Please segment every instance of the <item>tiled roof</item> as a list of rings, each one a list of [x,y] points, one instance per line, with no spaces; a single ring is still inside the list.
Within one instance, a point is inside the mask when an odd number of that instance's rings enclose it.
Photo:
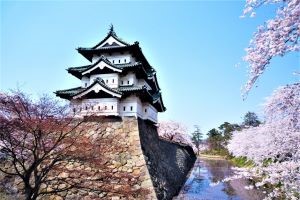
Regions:
[[[119,91],[122,92],[127,92],[140,91],[146,89],[146,86],[144,85],[142,86],[121,86],[118,88],[115,89]]]
[[[138,42],[134,42],[134,44],[132,44],[124,46],[109,46],[98,48],[87,48],[79,47],[78,46],[77,51],[90,61],[92,61],[92,59],[94,55],[100,55],[106,53],[123,52],[128,51],[134,54],[135,57],[139,58],[140,62],[141,61],[148,66],[148,65],[150,66],[148,62],[143,54]]]
[[[121,38],[118,37],[114,30],[113,25],[111,25],[110,29],[106,37],[96,45],[90,49],[96,49],[102,45],[109,37],[113,37],[115,39],[119,42],[127,46],[129,46],[129,44],[121,39]],[[112,47],[116,47],[120,46],[116,44],[114,45],[102,47],[100,48],[108,48]]]
[[[153,69],[145,69],[142,64],[141,62],[128,63],[124,64],[115,64],[111,63],[108,59],[103,56],[101,56],[98,60],[98,61],[90,65],[81,66],[77,67],[71,67],[67,69],[67,71],[76,77],[80,79],[81,79],[82,75],[82,73],[92,68],[97,65],[97,64],[103,60],[105,63],[117,69],[123,70],[128,71],[126,70],[140,69],[149,77],[153,76],[155,72],[156,71],[152,68]]]
[[[98,83],[105,88],[111,91],[122,95],[122,94],[130,92],[143,91],[143,90],[147,91],[147,87],[145,85],[137,86],[121,86],[118,88],[111,88],[107,85],[104,82],[101,78],[97,78],[93,84],[86,88],[79,87],[63,90],[59,90],[54,93],[58,96],[63,95],[70,97],[71,97],[83,92],[89,89],[95,85],[97,83]]]
[[[161,92],[159,91],[153,94],[149,91],[145,85],[135,86],[121,86],[118,88],[111,88],[105,84],[103,80],[99,78],[97,78],[97,80],[92,84],[89,87],[85,88],[78,87],[65,90],[60,90],[55,92],[56,95],[62,98],[69,99],[85,91],[86,91],[98,83],[103,87],[112,92],[123,95],[129,95],[133,93],[137,92],[142,95],[146,95],[145,97],[150,100],[153,105],[159,106],[159,108],[163,111],[167,110],[166,109],[162,101],[161,96]],[[157,104],[157,101],[160,99],[161,104]]]
[[[91,88],[96,84],[98,83],[99,84],[106,89],[110,91],[115,93],[123,95],[122,94],[122,92],[117,90],[118,89],[111,88],[107,85],[104,83],[103,79],[99,78],[97,78],[91,85],[86,88],[78,87],[65,90],[60,90],[55,92],[56,95],[61,97],[64,98],[69,99],[74,96],[79,94],[90,89]]]
[[[84,71],[93,65],[86,65],[84,66],[74,67],[70,67],[66,70],[69,71],[75,71],[80,72],[80,73]]]
[[[73,88],[64,90],[59,90],[54,93],[59,96],[60,95],[67,95],[72,96],[78,93],[83,91],[84,90],[86,89],[81,87],[75,87],[77,88]]]
[[[143,65],[139,62],[132,63],[120,64],[114,64],[112,63],[108,60],[101,59],[101,56],[100,59],[96,62],[94,64],[82,66],[76,67],[71,67],[66,70],[69,71],[75,71],[80,72],[80,73],[85,71],[95,66],[102,60],[104,61],[109,65],[119,69],[131,68],[134,67]]]
[[[140,62],[136,62],[134,63],[119,64],[115,64],[115,66],[121,68],[121,69],[134,67],[138,66],[142,66],[142,63]]]

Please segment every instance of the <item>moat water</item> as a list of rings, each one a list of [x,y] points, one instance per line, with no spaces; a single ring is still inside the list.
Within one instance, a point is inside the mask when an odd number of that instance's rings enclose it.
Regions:
[[[225,160],[198,159],[190,173],[188,178],[180,193],[174,200],[262,200],[264,196],[262,192],[254,189],[250,190],[244,189],[248,184],[247,180],[241,179],[234,180],[227,182],[221,182],[223,179],[233,174],[230,164]],[[220,182],[219,184],[215,185],[212,183],[217,183],[215,182]]]

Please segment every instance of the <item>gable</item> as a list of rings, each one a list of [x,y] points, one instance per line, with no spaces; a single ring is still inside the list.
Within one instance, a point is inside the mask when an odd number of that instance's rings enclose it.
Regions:
[[[114,72],[122,72],[122,70],[113,66],[112,66],[108,64],[102,60],[102,61],[99,62],[99,63],[92,67],[88,69],[83,72],[82,71],[82,75],[84,75],[90,73],[95,70],[97,69],[104,70],[102,69],[107,68],[113,71]]]
[[[110,90],[104,87],[98,83],[95,84],[91,87],[87,89],[86,90],[81,92],[73,97],[73,99],[77,99],[87,95],[87,94],[92,93],[100,94],[100,91],[102,91],[106,93],[112,95],[110,96],[120,98],[122,95],[116,92]]]
[[[104,47],[119,46],[127,46],[116,39],[112,36],[111,36],[109,37],[104,41],[102,43],[98,48],[100,47]]]

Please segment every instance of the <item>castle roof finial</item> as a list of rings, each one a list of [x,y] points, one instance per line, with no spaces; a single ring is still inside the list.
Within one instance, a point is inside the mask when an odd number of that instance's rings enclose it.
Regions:
[[[116,33],[115,33],[113,24],[111,22],[109,29],[109,34],[112,35],[116,35]]]

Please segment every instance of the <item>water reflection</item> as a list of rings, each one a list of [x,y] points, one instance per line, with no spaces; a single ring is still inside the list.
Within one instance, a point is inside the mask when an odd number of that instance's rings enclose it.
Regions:
[[[182,189],[178,197],[174,198],[176,200],[224,200],[261,200],[263,197],[262,193],[256,190],[247,190],[243,188],[247,185],[247,181],[241,179],[223,183],[223,182],[215,186],[210,185],[213,183],[221,181],[225,178],[233,174],[230,164],[225,160],[214,160],[200,159],[202,160],[197,160],[190,174],[188,179]]]

